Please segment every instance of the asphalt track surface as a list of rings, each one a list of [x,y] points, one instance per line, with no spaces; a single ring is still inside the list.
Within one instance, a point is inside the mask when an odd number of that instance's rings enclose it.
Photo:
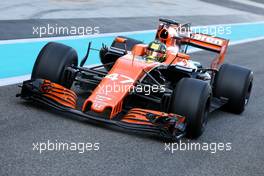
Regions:
[[[240,10],[246,12],[255,13],[253,14],[263,15],[264,11],[263,13],[263,8],[261,8],[251,5],[246,5],[242,3],[237,2],[230,0],[223,0],[219,1],[209,0],[200,0],[208,3],[211,3],[215,5],[219,5],[223,7],[234,8],[232,9]],[[263,3],[263,1],[255,1],[259,3]]]
[[[28,0],[18,0],[20,1],[11,0],[9,1],[2,1],[0,8],[0,20],[11,19],[42,19],[73,18],[89,18],[94,17],[99,18],[108,17],[106,18],[127,17],[141,17],[164,16],[164,15],[171,16],[180,16],[184,15],[188,16],[213,15],[236,15],[256,17],[261,13],[261,9],[256,9],[256,7],[251,5],[246,5],[242,2],[247,0],[240,0],[239,3],[234,3],[235,0],[221,0],[222,3],[218,4],[212,0],[205,2],[201,0],[183,0],[176,0],[172,1],[168,0],[135,0],[131,1],[123,0],[117,0],[113,1],[107,0],[34,0],[36,1]]]
[[[254,83],[253,90],[249,104],[243,114],[237,115],[221,111],[217,111],[211,114],[205,133],[197,140],[189,141],[200,143],[213,143],[217,142],[232,143],[232,151],[218,151],[214,154],[209,151],[177,151],[173,153],[164,150],[164,142],[151,136],[143,136],[139,134],[130,133],[100,125],[90,123],[85,120],[68,116],[34,104],[25,102],[14,96],[20,89],[15,85],[0,87],[0,175],[89,175],[189,175],[221,175],[262,176],[264,172],[264,154],[263,150],[264,142],[264,114],[263,107],[264,101],[263,76],[264,72],[263,68],[264,64],[263,55],[264,40],[229,47],[225,62],[241,65],[252,69],[254,73]],[[32,143],[41,142],[49,141],[68,142],[100,143],[100,151],[88,151],[81,153],[74,151],[45,151],[41,154],[37,151],[33,151]],[[2,39],[23,38],[33,37],[27,31],[31,32],[30,23],[56,23],[56,19],[45,21],[37,20],[13,21],[1,21],[1,30],[6,32],[1,35]],[[157,24],[153,25],[155,17],[147,17],[140,20],[130,18],[112,19],[107,24],[108,32],[129,31],[136,30],[153,29]],[[252,21],[244,17],[226,15],[217,17],[207,16],[180,16],[176,18],[182,21],[195,21],[195,25],[240,22]],[[207,54],[203,52],[192,53],[194,60],[201,58],[207,58]],[[89,24],[104,23],[107,19],[91,19],[85,23]],[[76,24],[83,24],[85,19],[67,19]],[[15,30],[14,24],[20,25],[22,30]],[[120,24],[126,24],[124,28],[117,28]],[[255,8],[248,8],[252,14]],[[8,36],[7,30],[13,35]],[[189,142],[186,138],[182,142]],[[12,24],[7,28],[7,23]],[[144,20],[150,21],[146,24]]]

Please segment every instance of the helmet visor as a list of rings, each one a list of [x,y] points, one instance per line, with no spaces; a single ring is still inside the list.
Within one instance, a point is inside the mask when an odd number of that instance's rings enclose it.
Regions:
[[[159,59],[164,58],[165,54],[166,53],[162,53],[155,51],[151,50],[147,50],[146,52],[146,56],[147,54],[148,58],[152,58],[157,60],[161,60]]]

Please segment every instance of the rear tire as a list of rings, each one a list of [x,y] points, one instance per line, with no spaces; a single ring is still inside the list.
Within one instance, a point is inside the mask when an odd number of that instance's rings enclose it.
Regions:
[[[228,103],[224,106],[228,111],[239,114],[243,112],[245,108],[245,107],[248,103],[250,96],[253,83],[253,75],[252,71],[246,68],[234,65],[228,64],[223,64],[216,75],[214,85],[215,89],[214,90],[214,95],[219,98],[223,97],[228,99]]]
[[[32,73],[31,78],[32,79],[38,79],[36,78],[46,79],[59,84],[68,88],[70,88],[74,80],[70,80],[66,79],[66,69],[67,67],[72,65],[77,66],[78,62],[78,57],[76,51],[72,48],[68,46],[58,43],[52,42],[50,42],[44,46],[40,52],[35,62]]]
[[[209,84],[203,81],[191,78],[182,78],[176,85],[172,99],[171,108],[171,112],[177,114],[181,115],[186,117],[187,125],[186,127],[187,137],[192,138],[198,138],[203,132],[207,123],[210,104],[211,88]]]

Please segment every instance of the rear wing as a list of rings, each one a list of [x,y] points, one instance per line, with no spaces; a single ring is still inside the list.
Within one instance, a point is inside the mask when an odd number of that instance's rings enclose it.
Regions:
[[[188,45],[206,50],[212,51],[218,53],[218,56],[212,61],[211,66],[212,69],[218,69],[219,65],[223,63],[229,40],[222,38],[216,37],[211,35],[199,33],[193,33],[190,26],[190,23],[185,24],[181,24],[174,20],[168,19],[163,19],[158,20],[162,23],[158,25],[158,29],[156,35],[156,39],[164,43],[168,46],[176,47],[174,46],[178,45],[182,45],[181,44],[188,46]],[[186,47],[184,52],[186,52],[187,47]]]
[[[219,55],[212,61],[211,66],[212,69],[217,69],[220,64],[223,63],[229,40],[222,38],[217,37],[206,34],[196,33],[191,33],[190,37],[184,38],[183,41],[185,44],[198,48],[210,51],[217,53],[219,53]]]
[[[198,33],[192,33],[190,38],[189,41],[189,45],[207,50],[210,50],[214,52],[221,53],[222,50],[225,49],[228,44],[228,40],[222,38],[216,37],[210,35]]]

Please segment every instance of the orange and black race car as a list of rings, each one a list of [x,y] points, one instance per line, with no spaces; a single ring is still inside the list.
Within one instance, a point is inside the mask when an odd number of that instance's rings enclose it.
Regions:
[[[178,139],[183,136],[197,138],[204,132],[209,113],[221,107],[235,113],[242,113],[249,100],[253,81],[253,74],[251,70],[235,65],[223,63],[229,40],[205,34],[192,32],[189,24],[180,24],[173,20],[167,19],[161,19],[158,27],[154,41],[149,44],[145,44],[141,41],[125,37],[116,37],[110,47],[103,45],[99,52],[102,65],[91,67],[84,67],[90,51],[95,50],[89,42],[86,56],[82,59],[79,65],[76,51],[71,47],[58,43],[50,42],[43,47],[38,56],[33,68],[31,80],[24,81],[19,96],[24,99],[31,100],[44,104],[66,113],[73,114],[94,121],[118,126],[125,129],[145,133],[156,134],[165,138]],[[199,62],[191,60],[188,54],[188,47],[194,47],[214,52],[216,56],[207,68]]]

